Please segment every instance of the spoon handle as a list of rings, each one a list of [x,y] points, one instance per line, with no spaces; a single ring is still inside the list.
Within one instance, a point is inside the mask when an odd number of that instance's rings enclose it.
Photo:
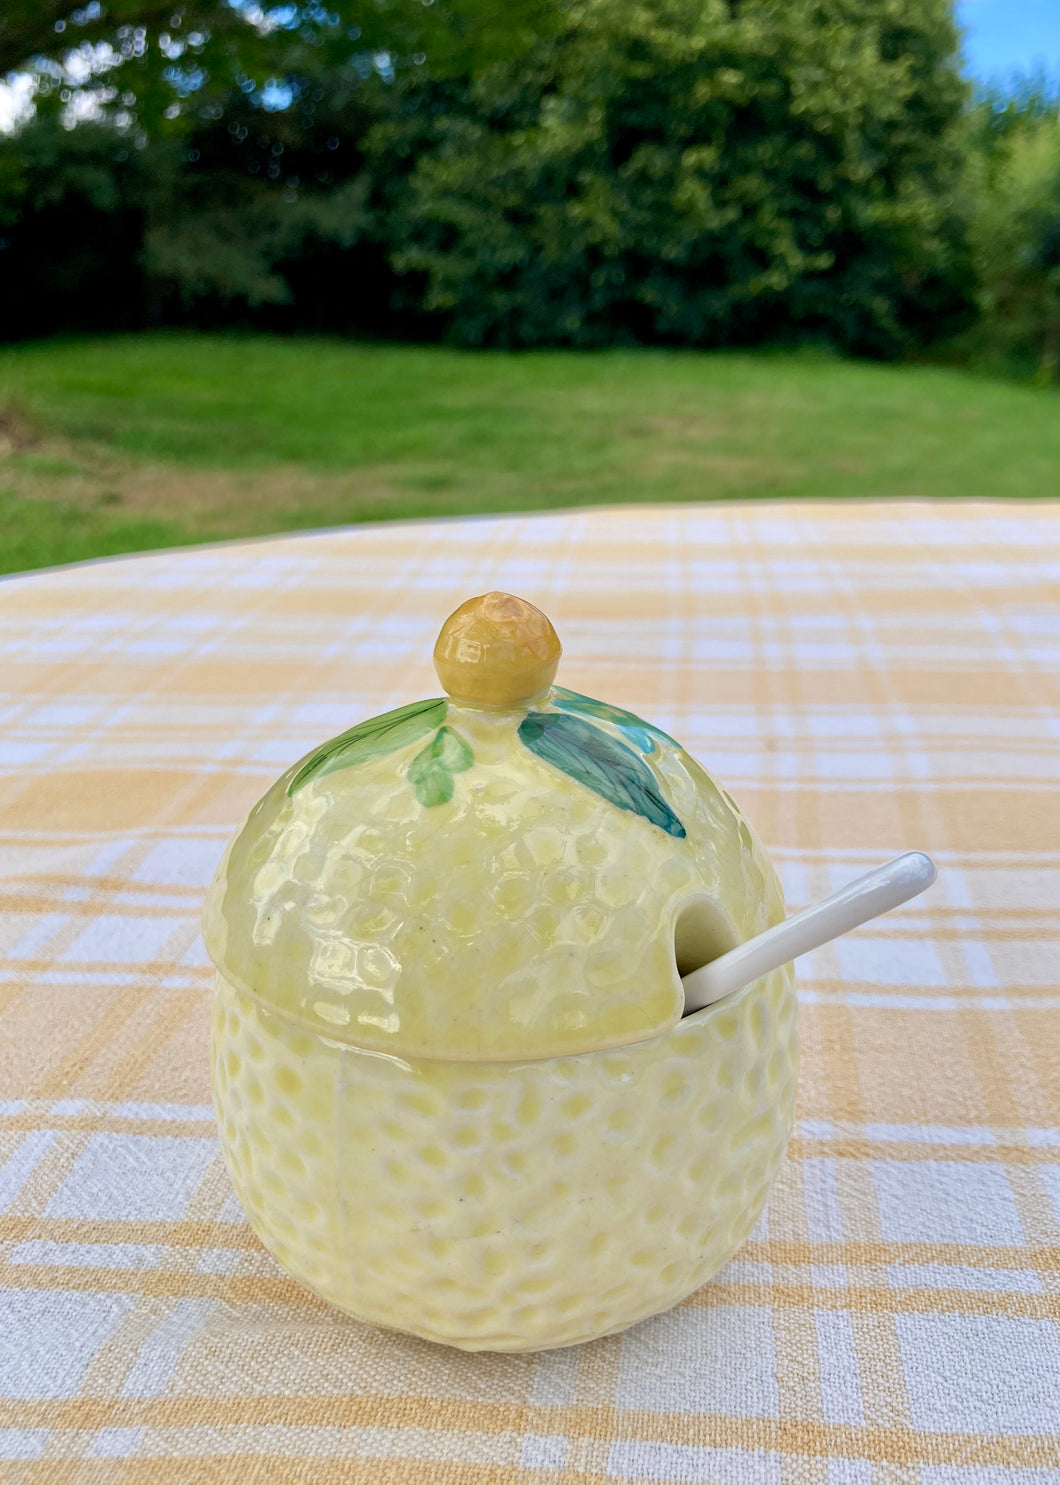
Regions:
[[[895,858],[844,887],[832,895],[773,927],[683,977],[687,1013],[709,1005],[778,967],[843,935],[920,894],[935,881],[938,869],[925,853],[911,852]]]

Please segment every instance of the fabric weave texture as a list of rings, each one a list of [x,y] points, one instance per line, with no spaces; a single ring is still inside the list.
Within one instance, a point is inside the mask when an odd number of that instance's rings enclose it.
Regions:
[[[122,559],[13,578],[0,584],[0,1474],[2,1485],[395,1485],[587,1485],[683,1482],[759,1485],[1056,1485],[1060,1468],[1060,503],[790,503],[608,509],[525,517],[386,525]],[[765,1214],[733,1262],[679,1308],[602,1342],[537,1356],[470,1355],[362,1326],[325,1307],[283,1274],[249,1230],[229,1187],[214,1136],[207,1051],[212,973],[198,936],[202,896],[227,839],[272,780],[296,758],[357,721],[437,690],[429,657],[440,622],[463,599],[494,588],[519,593],[549,613],[564,643],[563,684],[629,708],[676,737],[730,789],[768,846],[794,911],[901,850],[930,851],[941,875],[927,896],[799,962],[803,1052],[798,1124]]]

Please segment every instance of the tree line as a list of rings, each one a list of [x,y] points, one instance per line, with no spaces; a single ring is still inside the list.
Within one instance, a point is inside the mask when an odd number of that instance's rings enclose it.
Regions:
[[[1051,381],[1060,362],[1060,108],[1045,87],[973,100],[961,74],[951,0],[508,0],[501,9],[479,0],[352,0],[263,6],[240,0],[114,0],[72,11],[62,0],[10,0],[0,27],[0,67],[32,75],[36,114],[0,144],[0,336],[185,323],[445,339],[470,346],[662,344],[716,346],[811,340],[864,356],[897,357],[937,347]]]

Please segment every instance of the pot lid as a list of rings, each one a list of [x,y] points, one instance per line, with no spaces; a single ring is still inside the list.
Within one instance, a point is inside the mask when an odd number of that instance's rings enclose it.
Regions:
[[[533,604],[494,592],[462,605],[443,627],[434,656],[446,695],[416,702],[358,724],[290,767],[255,806],[218,867],[203,913],[205,946],[222,975],[269,1006],[333,1040],[405,1057],[507,1061],[567,1055],[645,1040],[672,1027],[684,1012],[680,975],[782,918],[781,892],[764,850],[731,798],[671,737],[626,710],[553,685],[561,647],[550,622]]]

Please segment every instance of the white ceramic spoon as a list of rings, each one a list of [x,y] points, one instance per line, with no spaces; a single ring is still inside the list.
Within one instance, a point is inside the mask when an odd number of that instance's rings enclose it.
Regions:
[[[924,853],[912,852],[899,856],[841,889],[828,898],[787,919],[683,977],[687,1014],[713,1003],[784,964],[843,935],[920,894],[936,880],[937,869],[933,861]]]

